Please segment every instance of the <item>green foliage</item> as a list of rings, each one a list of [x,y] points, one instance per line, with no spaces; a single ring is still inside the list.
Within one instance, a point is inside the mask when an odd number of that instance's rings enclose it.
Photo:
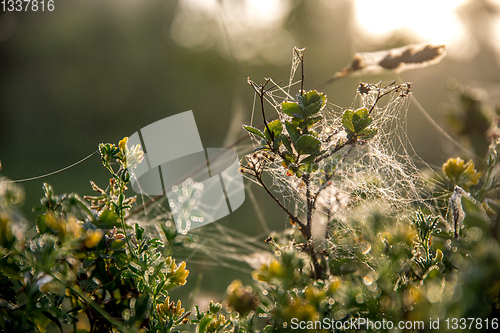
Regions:
[[[317,115],[323,109],[326,104],[327,99],[325,93],[318,93],[315,89],[301,94],[297,94],[295,102],[281,102],[281,110],[284,116],[267,124],[263,133],[255,127],[245,125],[242,127],[250,133],[262,138],[261,145],[254,150],[265,150],[273,152],[280,155],[284,164],[288,169],[291,174],[296,174],[300,177],[303,171],[309,172],[316,169],[312,165],[313,161],[323,153],[321,149],[321,143],[318,139],[318,133],[311,128],[323,119],[322,115]],[[287,130],[287,134],[283,134],[283,127]],[[279,150],[283,144],[285,150]],[[285,115],[292,118],[287,120]]]
[[[268,238],[274,258],[254,272],[255,286],[243,286],[238,279],[228,288],[228,304],[239,317],[237,325],[243,332],[288,332],[292,330],[302,332],[316,332],[313,323],[327,319],[345,323],[362,318],[378,321],[387,320],[396,324],[401,321],[423,321],[428,331],[430,319],[440,319],[440,331],[469,331],[467,327],[446,326],[445,318],[471,318],[486,321],[498,328],[500,312],[500,225],[498,218],[500,206],[498,172],[498,133],[490,129],[488,140],[474,141],[476,136],[464,120],[461,133],[470,137],[477,153],[487,152],[484,161],[466,162],[459,158],[450,158],[443,166],[443,173],[427,186],[436,194],[428,198],[422,192],[426,205],[408,205],[406,209],[391,213],[383,212],[384,200],[357,193],[352,195],[361,198],[360,205],[353,204],[347,211],[347,223],[327,216],[325,237],[319,239],[312,236],[312,216],[325,216],[317,207],[317,199],[336,177],[352,148],[376,138],[380,128],[373,127],[375,106],[344,110],[341,119],[341,126],[334,130],[335,134],[345,131],[345,136],[332,145],[329,141],[332,136],[319,135],[325,117],[320,113],[327,96],[315,91],[298,94],[295,100],[282,102],[278,119],[284,126],[281,137],[267,138],[266,153],[247,156],[248,163],[240,170],[255,179],[288,216],[293,227]],[[305,217],[295,215],[276,197],[263,180],[262,174],[279,164],[288,174],[305,187]],[[469,112],[469,117],[479,117],[482,134],[486,128],[495,126],[481,113]],[[464,109],[480,109],[481,101],[463,97]],[[393,87],[402,96],[409,95],[409,84]],[[369,94],[376,85],[362,84],[359,94]],[[310,323],[310,327],[296,329],[292,320]],[[374,96],[375,104],[388,91],[380,90]],[[471,327],[479,331],[488,331],[485,324]],[[250,134],[261,137],[254,129],[245,127]],[[263,101],[265,89],[256,90]],[[282,174],[273,170],[272,176]],[[283,145],[273,144],[278,139]],[[357,329],[339,330],[349,332]]]
[[[370,139],[374,137],[377,133],[377,129],[371,129],[367,127],[374,121],[369,115],[368,109],[364,108],[361,108],[355,111],[349,109],[345,110],[342,119],[342,124],[347,133],[347,139],[355,138]]]
[[[130,178],[129,168],[140,162],[142,158],[140,147],[127,147],[127,137],[116,146],[112,144],[100,144],[101,161],[111,175],[109,186],[104,190],[91,181],[91,187],[98,195],[81,198],[75,194],[56,195],[54,189],[48,184],[43,185],[44,196],[41,200],[42,207],[35,209],[41,213],[36,220],[36,229],[32,229],[25,235],[12,233],[16,211],[14,200],[2,196],[1,225],[6,232],[2,234],[0,269],[1,298],[0,313],[0,326],[2,331],[39,332],[46,331],[52,323],[61,331],[69,324],[73,332],[136,332],[142,328],[144,332],[171,332],[178,325],[187,323],[190,312],[185,312],[180,303],[175,306],[169,301],[169,290],[185,284],[189,272],[184,261],[178,265],[172,257],[164,255],[168,247],[159,239],[145,236],[144,231],[137,223],[132,227],[125,222],[136,198],[126,196],[125,191]],[[13,184],[3,179],[0,187],[14,188]],[[167,230],[163,230],[166,235],[173,234]]]

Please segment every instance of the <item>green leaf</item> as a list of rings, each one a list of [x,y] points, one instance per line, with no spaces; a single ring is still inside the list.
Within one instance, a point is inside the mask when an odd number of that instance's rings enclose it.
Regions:
[[[248,125],[243,125],[243,128],[250,133],[254,134],[262,138],[265,138],[263,133],[258,129],[252,126]]]
[[[167,280],[163,280],[159,282],[160,283],[156,285],[155,290],[155,297],[158,296],[158,295],[162,289],[166,281]]]
[[[342,119],[342,125],[348,134],[354,134],[355,132],[354,125],[353,127],[352,120],[354,112],[355,111],[348,109],[346,109],[343,114]]]
[[[79,282],[80,288],[81,286],[83,290],[88,293],[92,293],[97,289],[99,288],[99,285],[95,282],[92,280],[88,279]]]
[[[222,305],[219,303],[213,303],[213,301],[211,301],[209,307],[209,309],[210,313],[215,314],[219,312],[222,308]]]
[[[313,162],[315,158],[319,156],[321,152],[319,152],[315,154],[311,154],[305,158],[300,161],[301,164],[307,164]]]
[[[352,117],[352,124],[354,128],[354,133],[359,133],[365,129],[373,122],[373,118],[369,117],[368,109],[364,108],[359,108],[361,109],[356,110]]]
[[[272,141],[271,135],[270,134],[267,128],[273,133],[275,139],[280,133],[281,135],[283,128],[280,120],[278,119],[268,123],[266,128],[264,134],[268,141]]]
[[[280,134],[276,137],[275,138],[273,142],[273,151],[274,151],[278,150],[282,142],[282,135]]]
[[[196,311],[196,315],[195,313],[197,319],[200,320],[203,318],[204,313],[202,312],[200,312],[198,305],[195,305],[194,307]]]
[[[95,259],[88,259],[88,258],[83,261],[83,268],[86,269],[95,263]]]
[[[315,116],[317,117],[308,118],[307,123],[307,127],[309,128],[316,123],[323,119],[323,117],[321,116]]]
[[[207,330],[208,325],[209,325],[212,320],[213,319],[209,316],[207,316],[202,319],[201,319],[199,324],[198,327],[198,333],[205,333]]]
[[[60,332],[63,332],[62,325],[58,318],[54,317],[53,315],[46,311],[43,311],[42,309],[42,313],[49,319],[57,325],[60,330]]]
[[[137,240],[142,240],[143,236],[142,238],[144,231],[144,229],[140,227],[138,223],[135,223],[134,228],[135,226],[135,232]]]
[[[120,270],[121,270],[128,266],[129,262],[127,254],[123,251],[114,251],[112,257],[114,259],[116,267]]]
[[[296,127],[289,122],[287,120],[285,123],[285,126],[293,142],[297,142],[297,141],[300,136],[300,134]]]
[[[79,313],[77,312],[83,309],[82,306],[79,305],[71,309],[67,312],[68,314],[71,313],[76,313],[74,314]]]
[[[268,145],[264,143],[262,146],[258,147],[253,149],[253,152],[262,151],[260,150],[268,151],[270,150],[268,146],[266,146]]]
[[[285,153],[284,154],[285,159],[284,161],[288,164],[290,164],[295,162],[295,156],[293,154]]]
[[[373,138],[378,132],[379,131],[375,128],[370,128],[372,129],[366,129],[359,135],[363,138],[361,139],[367,140]]]
[[[96,221],[95,222],[96,226],[103,229],[112,229],[114,225],[115,226],[119,226],[120,225],[120,221],[118,215],[114,212],[110,210],[104,210],[100,215],[98,220]]]
[[[121,275],[121,277],[126,278],[138,278],[142,277],[140,275],[130,271],[124,271]]]
[[[42,214],[37,217],[36,222],[37,227],[38,231],[39,234],[43,234],[50,231],[46,224],[45,219],[46,221],[45,215]]]
[[[319,150],[321,143],[320,141],[311,135],[307,134],[304,134],[300,136],[295,145],[296,150],[299,154],[306,153],[311,153]]]
[[[311,116],[317,113],[325,106],[326,102],[326,95],[323,93],[318,93],[315,89],[304,93],[301,97],[299,93],[297,96],[298,103],[300,107],[304,112],[307,116]]]
[[[298,127],[302,128],[306,125],[303,124],[305,124],[303,119],[297,117],[293,117],[291,123],[295,128],[300,128]]]
[[[302,119],[306,119],[307,115],[297,103],[293,102],[284,102],[281,104],[281,108],[284,113],[292,117],[297,117]]]
[[[290,154],[293,154],[293,150],[291,146],[291,144],[287,136],[286,136],[282,134],[281,136],[281,140],[287,150]]]
[[[367,108],[361,108],[355,111],[351,110],[345,110],[342,119],[342,124],[346,131],[348,135],[363,135],[367,139],[372,137],[378,132],[371,130],[366,130],[369,125],[373,122],[373,118],[370,117]]]

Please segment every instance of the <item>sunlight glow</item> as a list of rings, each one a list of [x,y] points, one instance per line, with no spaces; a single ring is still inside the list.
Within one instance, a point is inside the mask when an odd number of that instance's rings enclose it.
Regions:
[[[259,55],[269,61],[277,63],[288,62],[289,52],[282,52],[285,45],[293,44],[291,35],[285,31],[281,27],[291,8],[289,0],[254,0],[232,1],[204,0],[180,0],[177,13],[170,31],[171,35],[176,42],[183,46],[188,47],[206,48],[216,46],[222,51],[241,60],[250,60]]]
[[[445,44],[453,48],[454,44],[461,44],[466,33],[463,24],[461,23],[457,14],[457,9],[469,1],[466,0],[422,0],[417,2],[411,1],[389,0],[378,1],[366,0],[355,0],[356,27],[361,30],[360,32],[370,38],[389,36],[397,32],[403,32],[407,34],[413,35],[424,41],[431,41]]]

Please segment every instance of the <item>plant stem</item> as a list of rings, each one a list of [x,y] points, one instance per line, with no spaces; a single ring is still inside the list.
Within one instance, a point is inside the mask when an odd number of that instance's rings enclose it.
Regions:
[[[307,228],[308,232],[307,241],[307,248],[313,262],[315,274],[316,279],[321,279],[323,270],[323,267],[319,261],[316,255],[314,248],[312,237],[312,216],[314,205],[315,200],[312,196],[310,186],[310,174],[305,174],[301,177],[306,185],[307,214]]]
[[[272,193],[262,180],[262,176],[255,176],[259,183],[266,191],[273,200],[279,205],[281,209],[283,209],[293,222],[298,224],[301,230],[307,227],[303,222],[302,222],[287,209]]]
[[[312,243],[311,225],[310,220],[311,222],[312,210],[308,209],[308,219],[309,223],[305,224],[301,221],[286,208],[274,195],[265,184],[262,179],[262,175],[256,175],[255,177],[261,186],[265,189],[268,194],[285,212],[290,218],[293,222],[299,224],[299,229],[306,240],[306,250],[310,257],[313,264],[314,270],[314,275],[316,279],[321,279],[323,270],[323,268],[318,259]]]
[[[122,181],[122,177],[119,176],[120,181],[119,188],[120,189],[119,196],[119,200],[118,204],[119,214],[121,225],[122,226],[125,237],[129,251],[129,254],[132,258],[132,248],[130,244],[129,237],[128,237],[124,221],[125,211],[123,207],[124,193],[123,195],[124,189],[125,185],[127,184]],[[122,172],[127,172],[127,169],[123,169]]]

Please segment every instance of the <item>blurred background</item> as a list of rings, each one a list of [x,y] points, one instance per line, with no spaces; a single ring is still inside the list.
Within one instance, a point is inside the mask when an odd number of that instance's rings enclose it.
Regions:
[[[401,73],[401,79],[413,82],[412,90],[415,97],[442,128],[448,130],[443,111],[446,104],[453,103],[453,97],[447,87],[450,77],[473,88],[491,105],[500,100],[500,0],[422,0],[418,2],[390,0],[130,0],[55,0],[55,11],[0,12],[0,148],[1,174],[12,179],[22,179],[48,173],[67,166],[91,154],[101,142],[116,142],[158,119],[193,109],[204,147],[225,147],[245,134],[240,125],[251,121],[254,93],[246,81],[247,76],[259,83],[266,77],[288,82],[293,46],[305,47],[305,89],[313,89],[350,63],[355,52],[377,51],[413,43],[434,42],[446,44],[447,56],[437,65]],[[24,213],[28,221],[36,216],[30,209],[39,203],[42,182],[53,184],[56,193],[77,192],[82,196],[92,194],[89,179],[105,187],[108,175],[96,154],[81,164],[56,175],[23,183],[26,194]],[[287,217],[255,186],[255,202],[248,199],[240,209],[217,222],[262,241],[270,230],[283,230],[287,225]],[[468,157],[434,128],[412,104],[408,109],[407,134],[418,156],[437,169],[450,156]],[[191,272],[203,272],[204,278],[197,282],[192,276],[188,283],[214,295],[223,292],[233,278],[249,279],[248,275],[238,270],[187,262]],[[383,75],[348,77],[324,87],[329,101],[342,107],[351,107],[359,83],[398,79],[393,73]],[[255,205],[266,223],[257,223]],[[203,241],[203,232],[197,235]]]

